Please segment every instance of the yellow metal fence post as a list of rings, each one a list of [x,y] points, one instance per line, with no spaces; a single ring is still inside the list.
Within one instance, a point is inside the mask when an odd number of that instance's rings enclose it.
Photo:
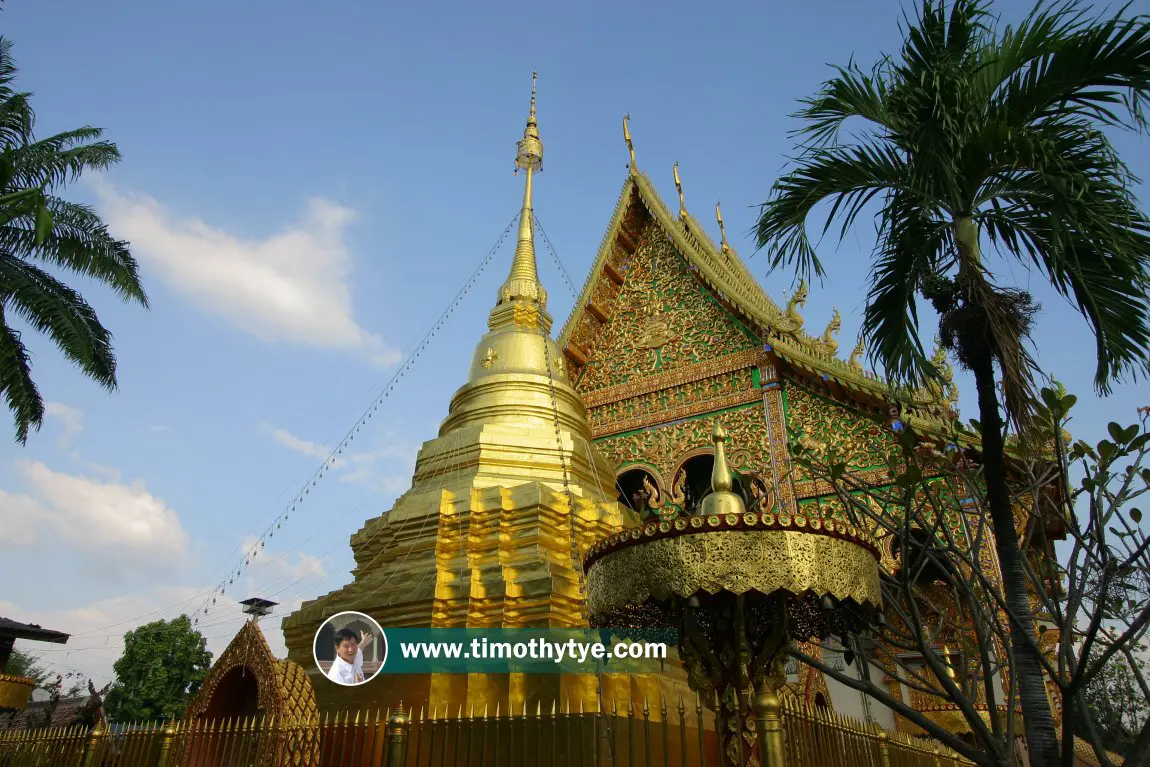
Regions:
[[[175,735],[175,728],[173,723],[169,722],[164,728],[161,735],[157,767],[167,767],[172,745]]]
[[[103,719],[93,727],[88,736],[83,764],[87,767],[98,767],[102,759],[102,746],[107,735],[107,731]]]
[[[882,728],[877,728],[878,749],[879,753],[880,767],[891,767],[889,741],[889,734]]]
[[[405,711],[402,702],[388,721],[390,732],[387,756],[387,767],[402,767],[405,763],[408,730],[411,719]]]

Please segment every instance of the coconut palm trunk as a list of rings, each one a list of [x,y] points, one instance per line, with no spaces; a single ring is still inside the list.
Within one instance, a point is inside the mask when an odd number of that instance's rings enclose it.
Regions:
[[[1042,663],[1035,638],[1037,634],[1031,612],[1027,582],[1007,479],[1005,462],[1004,423],[1000,413],[993,359],[984,352],[978,360],[971,359],[978,401],[984,478],[1007,608],[1013,657],[1012,676],[1024,714],[1024,729],[1032,764],[1056,764],[1060,761],[1057,735],[1045,684]]]
[[[1060,760],[1059,741],[1047,692],[1030,602],[1028,584],[1006,469],[1005,420],[1002,415],[995,364],[999,364],[1006,393],[1014,392],[1027,377],[1025,369],[1017,369],[1028,317],[1001,316],[1010,312],[992,303],[994,295],[983,278],[980,231],[970,215],[954,218],[954,238],[958,259],[958,283],[960,305],[943,314],[941,323],[958,348],[957,352],[974,377],[978,404],[983,475],[1009,621],[1012,656],[1011,673],[1022,706],[1024,730],[1031,764],[1056,765]],[[1020,391],[1015,398],[1022,399],[1027,395]]]

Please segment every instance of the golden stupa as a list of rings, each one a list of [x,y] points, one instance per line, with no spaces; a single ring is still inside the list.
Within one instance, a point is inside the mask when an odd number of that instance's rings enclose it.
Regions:
[[[437,705],[513,710],[561,701],[595,710],[598,683],[593,675],[382,675],[361,687],[341,688],[320,678],[311,655],[316,628],[329,616],[351,609],[371,615],[384,627],[483,628],[578,627],[587,625],[580,559],[593,542],[623,528],[627,511],[616,502],[615,472],[594,447],[585,406],[568,379],[562,350],[551,337],[546,292],[537,275],[532,213],[533,179],[542,167],[543,146],[537,125],[533,82],[530,113],[517,153],[516,168],[525,172],[525,189],[513,262],[472,358],[467,382],[457,391],[437,437],[425,443],[418,454],[412,485],[387,513],[367,521],[351,541],[356,563],[351,584],[307,603],[282,622],[290,658],[310,669],[322,710],[430,701]],[[616,679],[615,685],[643,684]]]

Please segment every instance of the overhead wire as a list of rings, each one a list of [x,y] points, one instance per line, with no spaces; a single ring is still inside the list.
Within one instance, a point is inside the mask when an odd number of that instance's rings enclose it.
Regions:
[[[544,344],[545,354],[555,425],[555,434],[563,478],[564,489],[567,496],[570,532],[570,552],[572,568],[576,573],[581,596],[581,619],[590,628],[589,596],[581,553],[579,549],[576,526],[577,511],[574,494],[571,488],[567,464],[563,454],[560,419],[555,381],[555,370],[549,344]],[[598,713],[603,720],[609,760],[613,762],[615,757],[614,737],[611,718],[605,716],[605,703],[601,668],[597,666],[595,674]],[[575,301],[579,300],[574,287],[543,226],[535,219],[549,251]],[[586,443],[588,471],[594,476],[602,499],[608,500],[594,462],[591,445]],[[572,435],[572,448],[574,448],[575,435]],[[572,457],[572,470],[574,470],[574,451]],[[572,312],[579,308],[573,305]]]
[[[489,264],[515,222],[514,217],[499,239],[460,290],[448,310],[444,313],[444,317],[455,310],[462,299],[473,286]],[[279,597],[282,601],[289,602],[314,585],[308,578],[322,579],[328,577],[326,573],[315,576],[306,576],[287,584],[278,591],[265,595],[269,597]],[[378,592],[392,581],[412,554],[425,530],[431,515],[426,515],[422,521],[414,540],[396,567],[372,592]],[[362,551],[375,542],[376,538],[386,530],[388,525],[380,524],[375,531],[356,546],[351,547],[353,558],[357,558]],[[370,570],[385,552],[382,548],[366,563],[357,567],[363,570]],[[452,436],[453,440],[445,454],[451,455],[457,447],[454,442],[462,438],[458,433]],[[282,593],[298,584],[303,584],[285,598]],[[416,587],[418,590],[426,576],[426,572]]]
[[[469,279],[457,293],[436,322],[392,377],[382,391],[335,447],[317,470],[290,503],[289,507],[281,513],[248,550],[244,558],[245,568],[266,546],[266,540],[274,536],[274,532],[306,498],[328,470],[333,467],[361,430],[374,415],[402,378],[412,367],[420,355],[442,327],[490,261],[514,223],[514,217],[495,244],[487,253]],[[230,573],[226,584],[222,581],[214,593],[224,594],[227,586],[235,582]],[[206,615],[210,607],[206,601],[201,606],[202,613]],[[237,567],[236,577],[240,576],[241,568]]]

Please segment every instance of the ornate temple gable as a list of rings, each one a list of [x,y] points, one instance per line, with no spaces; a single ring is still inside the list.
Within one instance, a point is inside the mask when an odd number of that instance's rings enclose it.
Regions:
[[[185,710],[184,718],[212,717],[215,702],[234,706],[237,702],[234,692],[224,689],[236,673],[248,674],[253,678],[256,691],[255,703],[261,715],[292,718],[302,721],[314,719],[317,712],[314,693],[303,669],[296,663],[275,658],[257,622],[247,621],[212,666],[207,676]]]
[[[833,335],[835,320],[820,339],[809,334],[795,320],[795,307],[782,308],[769,298],[735,252],[717,246],[691,216],[674,217],[644,173],[635,171],[627,178],[587,281],[560,336],[571,380],[578,380],[597,353],[625,285],[628,268],[638,249],[639,238],[648,222],[653,222],[661,234],[686,262],[693,278],[703,285],[718,304],[739,322],[780,368],[812,381],[823,381],[836,390],[835,399],[855,400],[877,406],[898,402],[904,420],[925,433],[942,433],[949,430],[945,406],[930,391],[908,392],[893,389],[861,367],[854,352],[849,360],[839,359]],[[609,384],[598,382],[594,386],[580,385],[581,394]]]
[[[648,221],[639,233],[636,251],[625,265],[625,279],[610,300],[599,302],[609,307],[610,313],[589,345],[593,350],[576,383],[577,392],[589,396],[604,389],[621,387],[648,377],[681,374],[686,368],[757,348],[757,341],[691,277],[689,265],[662,234],[655,222]],[[741,362],[745,365],[755,364],[752,358]]]
[[[271,764],[283,749],[291,749],[301,764],[318,764],[320,746],[316,729],[302,725],[318,722],[318,709],[314,690],[305,670],[296,662],[275,658],[256,621],[247,621],[212,666],[202,684],[189,703],[183,715],[184,720],[221,720],[234,717],[260,715],[284,724],[271,738],[261,738],[254,755],[256,764]],[[199,763],[207,756],[205,743],[186,740],[177,746],[177,757],[174,762],[180,764]]]

